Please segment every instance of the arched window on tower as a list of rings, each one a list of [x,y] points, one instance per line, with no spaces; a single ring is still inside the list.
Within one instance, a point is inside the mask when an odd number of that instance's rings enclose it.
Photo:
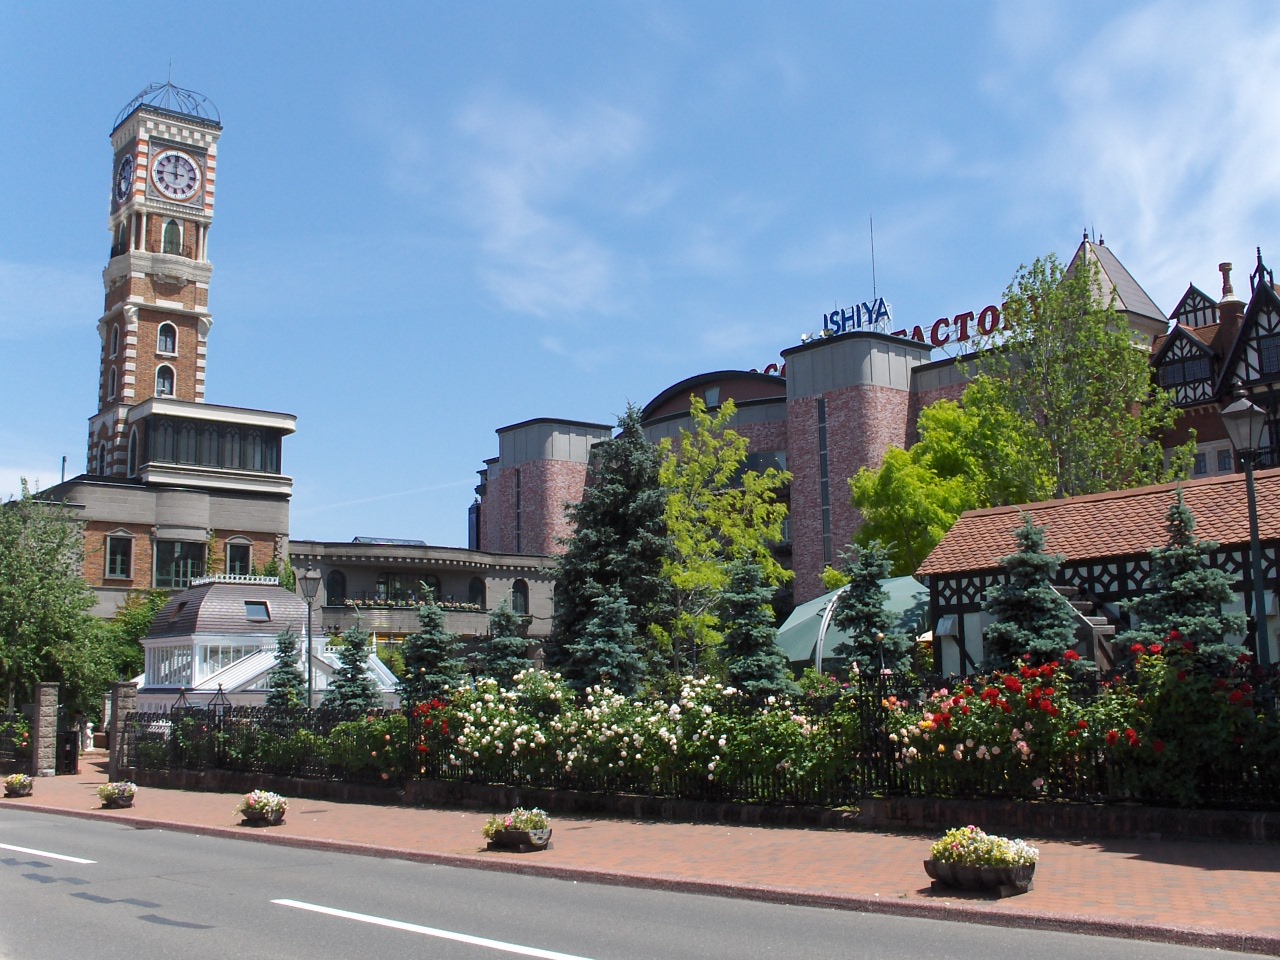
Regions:
[[[162,365],[157,368],[155,380],[155,396],[160,397],[172,397],[175,393],[175,376],[173,368],[167,365]]]
[[[117,228],[115,242],[111,252],[112,257],[118,256],[127,252],[128,248],[128,226],[126,221],[122,221]]]
[[[107,400],[111,401],[116,398],[118,382],[118,376],[116,367],[112,366],[108,372],[107,395]]]
[[[182,227],[176,219],[170,219],[164,224],[162,239],[162,253],[182,255]]]
[[[100,476],[106,476],[106,470],[107,446],[105,443],[101,443],[98,448],[97,453],[95,473]]]
[[[166,322],[159,326],[157,338],[157,352],[164,354],[177,354],[177,329],[174,324]]]
[[[527,582],[521,579],[517,579],[512,586],[512,609],[514,613],[521,616],[529,614],[529,590]]]
[[[136,427],[131,429],[129,439],[127,457],[127,476],[131,477],[136,476],[138,469],[138,432]]]
[[[113,324],[110,335],[109,353],[109,357],[114,359],[118,355],[119,349],[119,328],[118,324]]]
[[[325,606],[344,606],[347,596],[347,582],[344,572],[337,570],[332,570],[326,579],[326,589]]]

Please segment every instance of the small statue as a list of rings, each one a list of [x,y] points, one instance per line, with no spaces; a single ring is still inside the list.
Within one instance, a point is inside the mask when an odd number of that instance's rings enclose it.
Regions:
[[[91,752],[95,750],[94,743],[94,724],[90,721],[85,721],[82,725],[81,742],[82,748],[82,752]]]

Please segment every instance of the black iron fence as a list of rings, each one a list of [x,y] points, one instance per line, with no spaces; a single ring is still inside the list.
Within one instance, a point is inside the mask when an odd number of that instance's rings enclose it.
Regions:
[[[459,736],[466,720],[442,704],[344,718],[322,710],[275,711],[263,708],[181,709],[166,713],[129,715],[123,729],[125,764],[145,770],[229,770],[255,774],[400,786],[415,778],[706,801],[833,807],[852,806],[865,796],[900,796],[1068,800],[1080,802],[1142,802],[1243,809],[1280,809],[1280,746],[1274,737],[1254,742],[1226,742],[1221,748],[1181,761],[1175,752],[1109,750],[1105,746],[1045,745],[1025,761],[1010,749],[999,758],[952,760],[952,742],[936,753],[913,753],[895,733],[897,717],[886,703],[889,693],[885,688],[860,695],[807,700],[799,732],[782,719],[783,734],[770,733],[757,714],[725,719],[724,743],[684,742],[654,750],[652,730],[644,743],[584,729],[558,735],[550,721],[522,745],[485,743],[480,730]],[[919,688],[894,695],[922,698]]]

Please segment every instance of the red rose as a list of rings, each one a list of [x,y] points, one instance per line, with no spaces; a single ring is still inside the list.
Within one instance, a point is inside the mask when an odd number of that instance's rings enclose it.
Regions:
[[[1063,655],[1063,659],[1070,662],[1080,661],[1080,655],[1073,650],[1066,650]]]
[[[1172,641],[1177,641],[1181,639],[1181,633],[1176,629],[1174,629],[1169,632],[1167,640]]]
[[[1077,722],[1077,726],[1081,729],[1087,729],[1088,725],[1087,720],[1082,719]]]
[[[1023,687],[1020,681],[1013,677],[1006,677],[1004,680],[1004,685],[1007,690],[1012,693],[1022,693]]]
[[[1112,745],[1116,744],[1119,738],[1119,733],[1115,730],[1110,730],[1106,735],[1106,740],[1108,745]]]
[[[1244,697],[1242,690],[1233,690],[1228,697],[1228,701],[1233,704],[1238,704]]]
[[[1135,643],[1130,648],[1130,652],[1135,655],[1143,655],[1146,651],[1145,647],[1139,643]]]
[[[1154,655],[1162,653],[1163,648],[1161,644],[1152,644],[1149,649],[1149,652]]]

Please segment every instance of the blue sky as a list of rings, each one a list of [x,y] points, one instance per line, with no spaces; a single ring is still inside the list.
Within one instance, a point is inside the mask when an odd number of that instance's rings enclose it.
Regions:
[[[1256,244],[1280,266],[1280,14],[1271,3],[862,3],[238,3],[187,5],[177,18],[149,3],[9,3],[0,8],[0,352],[0,497],[15,491],[19,475],[45,485],[84,470],[84,425],[94,411],[112,160],[108,137],[115,115],[145,84],[166,78],[207,95],[222,112],[214,230],[208,401],[298,414],[298,433],[286,442],[283,468],[295,478],[292,536],[325,539],[388,535],[465,546],[467,509],[483,459],[497,455],[495,428],[537,416],[613,423],[628,401],[642,405],[672,383],[706,370],[763,368],[832,310],[871,297],[870,217],[875,221],[875,286],[904,325],[996,304],[1018,265],[1048,252],[1069,256],[1086,227],[1101,235],[1167,313],[1190,281],[1216,296],[1219,260],[1233,260],[1245,290]]]

